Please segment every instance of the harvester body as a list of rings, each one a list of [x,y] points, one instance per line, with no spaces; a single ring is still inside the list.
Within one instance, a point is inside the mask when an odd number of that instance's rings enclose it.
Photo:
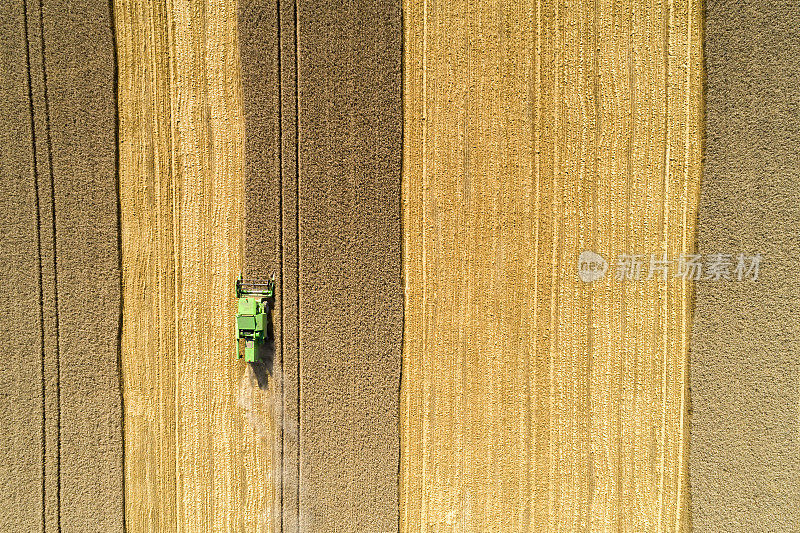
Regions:
[[[236,284],[236,295],[238,299],[236,322],[236,355],[239,360],[242,356],[239,345],[240,340],[245,342],[244,358],[248,362],[260,362],[259,347],[268,340],[268,327],[271,309],[271,303],[274,298],[274,279],[265,282],[253,281],[243,281],[240,276]]]

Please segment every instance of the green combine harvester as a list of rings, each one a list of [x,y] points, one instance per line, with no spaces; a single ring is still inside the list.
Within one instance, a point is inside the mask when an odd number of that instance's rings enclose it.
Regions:
[[[236,353],[237,359],[241,359],[240,340],[245,342],[244,356],[246,361],[252,363],[262,361],[258,350],[268,339],[268,329],[271,307],[274,303],[275,287],[274,277],[266,281],[243,280],[240,274],[236,282],[235,291],[238,300],[236,322]]]

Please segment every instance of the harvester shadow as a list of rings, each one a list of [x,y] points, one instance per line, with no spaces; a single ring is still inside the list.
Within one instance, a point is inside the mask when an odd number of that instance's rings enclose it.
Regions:
[[[265,391],[268,389],[269,381],[270,377],[273,376],[273,367],[275,351],[274,336],[271,320],[267,327],[267,341],[258,347],[258,361],[250,363],[251,367],[256,378],[259,389]]]

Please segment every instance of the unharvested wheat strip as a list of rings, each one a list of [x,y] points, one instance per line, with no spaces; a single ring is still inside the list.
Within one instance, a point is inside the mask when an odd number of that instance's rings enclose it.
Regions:
[[[4,356],[0,366],[0,492],[0,529],[7,531],[123,531],[122,408],[118,367],[120,287],[116,153],[115,51],[110,6],[106,0],[12,0],[0,7],[1,120],[0,195],[0,268],[2,272],[0,311],[4,336]]]
[[[800,285],[796,284],[800,241],[797,230],[800,219],[800,157],[796,148],[800,140],[799,88],[800,70],[797,53],[800,42],[800,13],[796,2],[749,0],[734,3],[707,1],[705,33],[707,70],[705,128],[707,132],[704,173],[698,215],[697,250],[704,254],[732,254],[735,266],[738,254],[760,254],[763,258],[757,281],[698,284],[692,340],[691,374],[692,396],[691,500],[693,525],[697,531],[800,531],[800,448],[798,444],[800,405],[800,324],[797,313],[800,303]]]

